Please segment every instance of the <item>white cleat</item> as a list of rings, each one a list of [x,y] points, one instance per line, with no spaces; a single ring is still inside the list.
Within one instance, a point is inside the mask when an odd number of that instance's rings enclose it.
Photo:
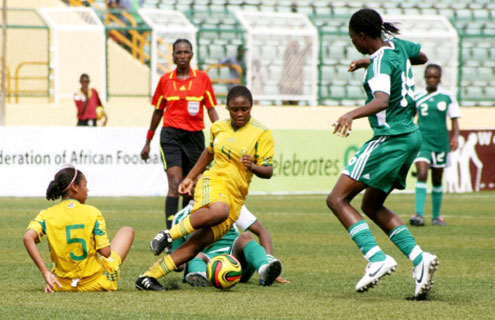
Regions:
[[[374,287],[383,276],[389,275],[396,270],[397,264],[395,260],[391,257],[387,255],[385,261],[373,262],[369,262],[365,270],[365,274],[356,285],[355,290],[358,292],[365,292],[370,288]]]
[[[426,299],[428,294],[432,287],[434,282],[433,280],[433,276],[435,272],[438,268],[439,262],[437,256],[427,252],[423,252],[422,257],[422,262],[417,266],[413,268],[413,277],[415,280],[415,291],[414,300],[422,300]]]

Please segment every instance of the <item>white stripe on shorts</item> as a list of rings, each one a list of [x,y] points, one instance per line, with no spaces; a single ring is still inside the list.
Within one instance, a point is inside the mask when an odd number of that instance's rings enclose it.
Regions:
[[[350,177],[355,180],[359,181],[359,179],[365,166],[367,161],[373,150],[374,150],[382,143],[387,139],[387,136],[381,136],[380,138],[370,143],[359,157],[351,173]]]

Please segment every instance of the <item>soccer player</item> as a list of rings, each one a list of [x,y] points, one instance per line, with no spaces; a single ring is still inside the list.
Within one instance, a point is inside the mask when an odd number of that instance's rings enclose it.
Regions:
[[[383,205],[393,188],[404,189],[408,171],[420,148],[421,136],[413,117],[415,112],[414,81],[412,77],[411,64],[424,64],[428,58],[419,50],[421,45],[396,38],[384,41],[382,34],[393,36],[400,32],[393,24],[383,21],[380,15],[373,9],[361,9],[353,14],[349,23],[349,34],[353,44],[360,53],[370,55],[369,65],[365,71],[364,86],[367,96],[366,104],[343,115],[334,123],[334,133],[345,137],[350,134],[353,120],[367,116],[375,135],[362,146],[348,163],[327,199],[328,206],[343,225],[368,262],[364,275],[354,288],[359,292],[364,292],[378,283],[379,279],[395,270],[397,263],[379,247],[366,222],[361,215],[351,204],[352,199],[365,189],[361,207],[364,213],[384,231],[388,234],[390,240],[411,260],[416,287],[414,295],[415,299],[425,299],[431,287],[433,275],[438,265],[438,258],[434,255],[423,251],[418,245],[408,229],[397,215]],[[367,65],[362,60],[350,64],[350,71]]]
[[[64,291],[116,291],[120,272],[120,266],[125,259],[132,243],[135,231],[130,227],[124,227],[120,229],[110,244],[106,229],[106,223],[100,211],[95,207],[85,204],[87,197],[88,191],[86,178],[82,172],[72,167],[67,167],[60,170],[47,188],[46,197],[49,200],[63,199],[60,203],[41,211],[30,223],[23,239],[27,251],[42,274],[46,283],[45,292]],[[46,235],[50,250],[50,257],[54,265],[51,272],[46,266],[36,245],[40,242],[43,235]]]
[[[155,108],[152,117],[145,144],[141,152],[142,159],[149,159],[150,143],[161,118],[163,117],[163,125],[160,136],[160,142],[162,159],[167,176],[168,184],[168,191],[165,203],[165,219],[167,228],[171,228],[171,219],[178,210],[179,195],[178,188],[179,184],[195,164],[205,147],[203,111],[205,107],[209,118],[212,123],[218,120],[218,115],[214,107],[217,103],[210,79],[207,73],[191,68],[190,63],[193,56],[192,45],[187,39],[177,39],[173,45],[173,59],[177,69],[162,76],[153,95],[152,104]],[[186,194],[183,198],[183,206],[187,205],[190,199]]]
[[[151,241],[150,246],[155,255],[159,254],[175,240],[190,234],[186,242],[169,255],[162,257],[147,271],[138,278],[137,282],[143,282],[153,278],[157,279],[178,268],[177,266],[189,261],[207,246],[224,236],[232,227],[234,223],[238,218],[248,192],[249,185],[253,175],[266,179],[272,178],[273,170],[273,164],[274,142],[272,132],[250,116],[253,103],[251,92],[244,86],[234,86],[227,95],[227,108],[230,115],[230,119],[215,122],[210,129],[210,137],[208,146],[203,152],[195,165],[179,186],[179,193],[191,195],[195,179],[212,162],[210,169],[206,170],[196,185],[194,195],[194,205],[190,215],[169,230],[162,231]]]
[[[237,258],[240,262],[242,267],[242,273],[241,282],[247,282],[256,270],[259,273],[261,285],[269,286],[275,281],[283,283],[289,282],[279,276],[282,270],[282,266],[281,262],[273,257],[273,249],[272,240],[270,234],[251,212],[243,205],[241,211],[239,218],[229,232],[219,240],[209,246],[195,257],[195,258],[188,262],[184,272],[184,277],[186,282],[193,286],[203,287],[210,286],[206,276],[206,263],[212,258],[222,254],[230,254]],[[177,224],[188,216],[194,205],[193,200],[186,207],[175,215],[173,221],[173,225]],[[155,278],[152,280],[143,283],[152,289],[163,290],[161,285]],[[186,241],[187,237],[174,240],[172,244],[172,252],[177,249],[180,245]],[[239,233],[239,228],[243,231],[248,230],[257,235],[260,240],[261,245],[256,242],[251,233],[247,232]],[[147,289],[140,287],[141,281],[136,283],[137,289]]]
[[[454,96],[449,92],[439,87],[441,81],[442,71],[441,66],[434,64],[428,64],[425,70],[426,89],[417,94],[416,101],[418,118],[417,122],[422,136],[422,142],[420,153],[415,161],[417,172],[417,180],[415,188],[415,194],[416,214],[410,218],[410,225],[420,226],[424,226],[424,210],[426,198],[428,170],[431,168],[432,185],[432,225],[442,226],[446,225],[444,218],[440,215],[443,193],[442,179],[444,168],[449,165],[449,154],[450,150],[455,151],[458,146],[459,128],[458,119],[460,116],[460,110],[457,102]],[[451,119],[451,125],[453,133],[449,144],[449,136],[446,121],[447,116]]]

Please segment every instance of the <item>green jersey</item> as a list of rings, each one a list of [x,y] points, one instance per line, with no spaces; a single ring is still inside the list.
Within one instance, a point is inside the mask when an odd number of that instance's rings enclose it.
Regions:
[[[420,45],[412,42],[396,38],[394,38],[388,41],[391,47],[382,47],[370,56],[370,63],[365,73],[363,85],[367,95],[366,104],[372,101],[376,92],[380,91],[389,95],[389,103],[387,108],[375,114],[368,117],[370,125],[374,132],[374,136],[387,135],[398,135],[411,132],[417,130],[417,127],[413,120],[416,107],[414,97],[414,82],[410,60],[408,59],[417,57],[420,51]]]
[[[448,91],[438,88],[436,92],[428,93],[425,89],[416,95],[417,112],[418,116],[417,122],[422,136],[422,149],[425,148],[430,151],[439,152],[450,152],[450,147],[449,138],[446,120],[448,116],[451,119],[460,117],[460,110],[457,102],[454,96]]]

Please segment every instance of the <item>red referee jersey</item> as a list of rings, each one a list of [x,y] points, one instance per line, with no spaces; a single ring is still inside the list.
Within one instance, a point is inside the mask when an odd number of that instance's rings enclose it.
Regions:
[[[208,74],[202,71],[190,68],[188,79],[177,79],[176,70],[165,74],[161,78],[158,84],[152,99],[152,105],[157,109],[164,110],[163,121],[163,126],[176,128],[189,131],[199,131],[204,129],[204,125],[203,106],[209,109],[215,106],[217,103]]]

